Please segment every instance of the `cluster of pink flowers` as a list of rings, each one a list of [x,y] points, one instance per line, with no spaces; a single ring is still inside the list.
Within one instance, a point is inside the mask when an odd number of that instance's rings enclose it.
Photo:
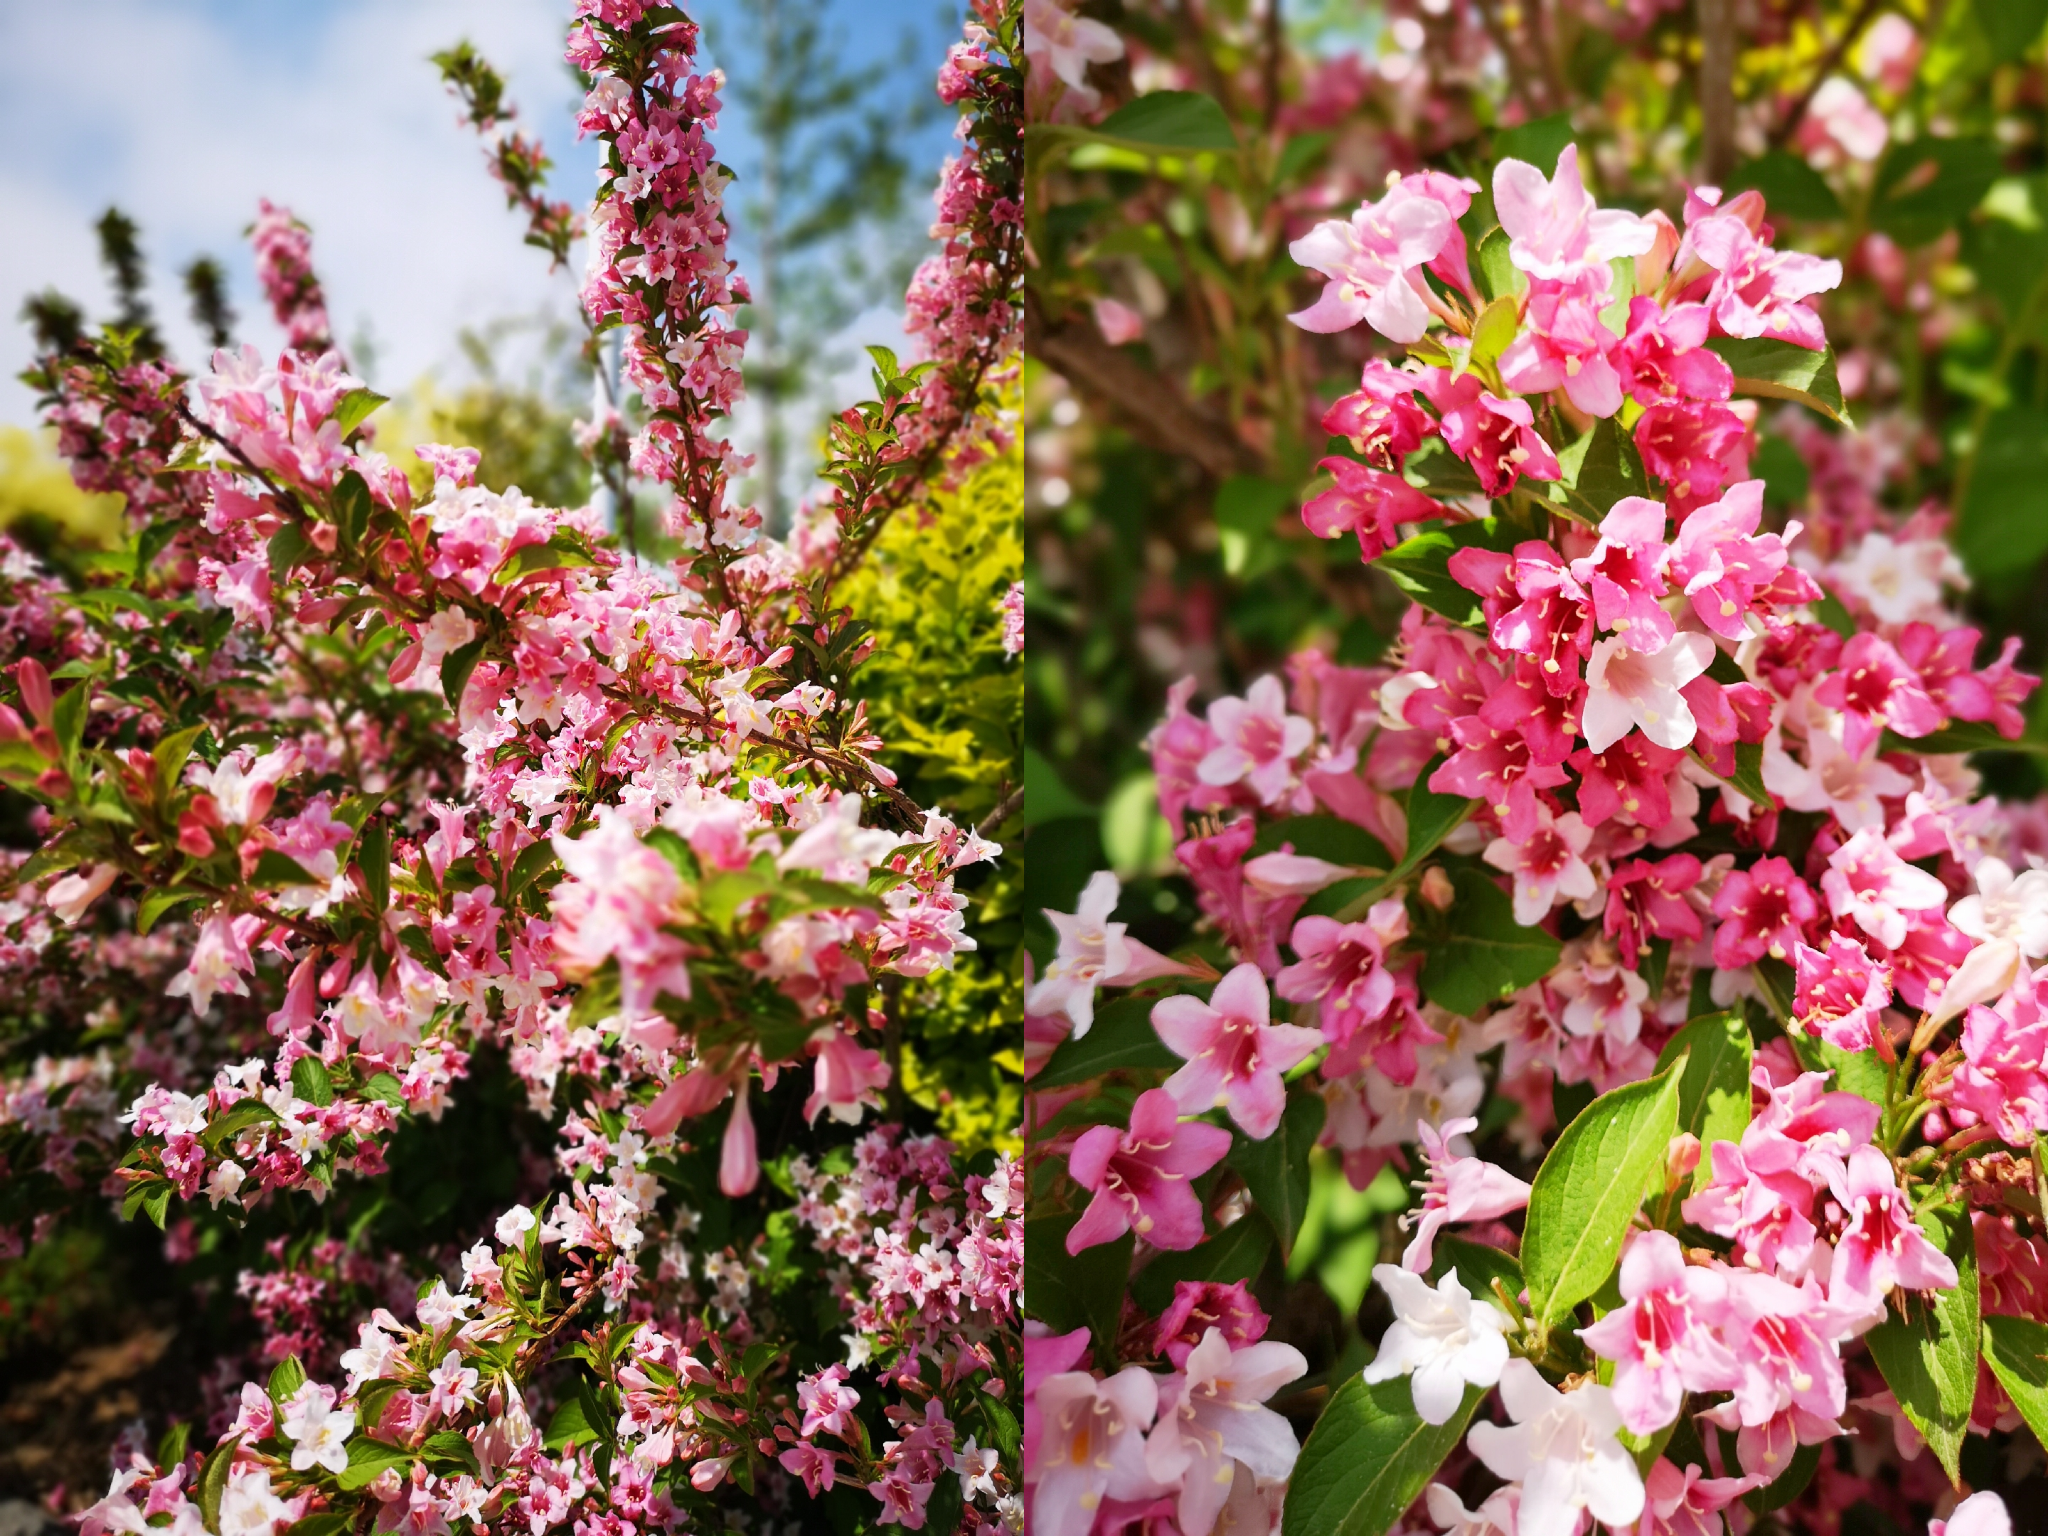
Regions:
[[[289,210],[262,198],[251,234],[257,274],[278,323],[285,328],[291,349],[317,355],[328,351],[334,343],[323,290],[312,265],[310,229]]]

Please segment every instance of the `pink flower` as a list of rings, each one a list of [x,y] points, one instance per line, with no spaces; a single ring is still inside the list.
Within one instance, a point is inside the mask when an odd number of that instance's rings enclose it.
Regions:
[[[1810,1277],[1799,1287],[1765,1274],[1731,1269],[1729,1274],[1732,1314],[1723,1334],[1742,1371],[1733,1402],[1743,1425],[1762,1426],[1794,1409],[1826,1422],[1838,1418],[1846,1405],[1846,1386],[1836,1341],[1851,1321],[1829,1306],[1817,1280]]]
[[[1632,1536],[1720,1536],[1724,1528],[1719,1512],[1759,1483],[1759,1477],[1709,1478],[1697,1464],[1681,1469],[1661,1456],[1646,1478],[1646,1507],[1641,1522],[1635,1527]]]
[[[1715,934],[1713,956],[1715,966],[1733,970],[1753,963],[1767,954],[1788,960],[1802,939],[1805,925],[1813,921],[1818,909],[1812,890],[1783,857],[1761,859],[1748,870],[1731,871],[1713,900],[1713,915],[1724,920]]]
[[[1084,888],[1074,914],[1044,912],[1059,938],[1057,951],[1045,974],[1030,990],[1026,1007],[1035,1016],[1063,1015],[1074,1025],[1074,1038],[1084,1037],[1092,1026],[1095,987],[1102,985],[1127,985],[1169,974],[1185,974],[1186,968],[1126,936],[1126,924],[1109,921],[1120,897],[1120,883],[1110,871],[1097,871]]]
[[[1939,878],[1904,861],[1876,827],[1865,827],[1831,854],[1821,884],[1834,917],[1851,918],[1869,935],[1888,948],[1895,948],[1905,941],[1909,913],[1939,908],[1947,901],[1947,889]]]
[[[1293,761],[1308,749],[1316,735],[1312,721],[1287,712],[1285,690],[1279,678],[1267,674],[1248,687],[1246,698],[1224,697],[1213,701],[1206,715],[1218,742],[1196,767],[1201,782],[1220,787],[1246,782],[1266,805],[1278,804],[1296,788]]]
[[[1209,1332],[1220,1330],[1225,1341],[1234,1347],[1252,1344],[1263,1338],[1270,1320],[1242,1281],[1226,1285],[1215,1282],[1177,1281],[1173,1300],[1162,1315],[1154,1336],[1153,1351],[1168,1358],[1178,1370],[1184,1367],[1189,1354]]]
[[[1740,218],[1723,215],[1705,219],[1691,227],[1688,238],[1698,256],[1717,273],[1705,301],[1717,327],[1727,336],[1748,338],[1768,336],[1814,350],[1825,350],[1827,338],[1818,314],[1800,300],[1839,286],[1842,273],[1840,262],[1795,252],[1773,250]]]
[[[1795,142],[1817,163],[1836,163],[1844,156],[1853,161],[1875,161],[1884,151],[1890,134],[1884,117],[1849,79],[1834,75],[1823,82],[1813,94]]]
[[[67,926],[76,926],[93,903],[111,887],[121,871],[115,863],[104,863],[86,867],[53,881],[44,892],[44,901],[54,916]]]
[[[1602,270],[1610,259],[1643,255],[1653,246],[1657,232],[1648,222],[1623,210],[1597,210],[1579,175],[1577,145],[1566,144],[1559,156],[1553,177],[1546,179],[1536,167],[1514,159],[1503,160],[1494,168],[1493,187],[1496,212],[1511,241],[1509,252],[1513,265],[1539,279],[1567,279],[1593,267]]]
[[[1128,1131],[1107,1124],[1092,1127],[1078,1138],[1069,1157],[1068,1172],[1077,1184],[1094,1192],[1094,1199],[1066,1237],[1070,1255],[1133,1231],[1154,1247],[1176,1251],[1195,1247],[1204,1237],[1201,1206],[1188,1182],[1214,1166],[1230,1150],[1230,1132],[1199,1121],[1182,1124],[1174,1095],[1162,1088],[1147,1091],[1133,1104]]]
[[[1749,427],[1731,409],[1715,403],[1666,402],[1650,406],[1636,425],[1633,438],[1649,473],[1669,488],[1674,514],[1681,516],[1718,496],[1724,487],[1746,474]]]
[[[1432,1265],[1434,1236],[1446,1223],[1491,1220],[1526,1207],[1531,1187],[1498,1166],[1475,1156],[1453,1154],[1448,1144],[1476,1129],[1479,1121],[1469,1116],[1446,1121],[1439,1130],[1419,1121],[1415,1129],[1427,1163],[1427,1176],[1421,1187],[1422,1206],[1413,1220],[1413,1235],[1402,1256],[1402,1266],[1415,1274],[1426,1274]]]
[[[1625,1304],[1578,1332],[1595,1354],[1614,1362],[1613,1401],[1624,1425],[1637,1435],[1650,1435],[1674,1421],[1686,1392],[1732,1390],[1740,1379],[1736,1361],[1716,1333],[1728,1313],[1727,1281],[1717,1269],[1686,1264],[1679,1241],[1667,1232],[1649,1231],[1633,1236],[1620,1266],[1620,1288]]]
[[[1308,1057],[1324,1042],[1319,1031],[1299,1026],[1270,1024],[1270,999],[1266,981],[1257,964],[1243,963],[1232,969],[1216,986],[1208,1003],[1188,995],[1171,995],[1155,1004],[1150,1018],[1164,1043],[1187,1061],[1164,1085],[1184,1113],[1200,1113],[1212,1107],[1227,1106],[1231,1118],[1253,1139],[1263,1140],[1276,1130],[1285,1107],[1284,1072]]]
[[[1112,346],[1121,346],[1143,339],[1146,324],[1142,315],[1130,307],[1113,298],[1099,297],[1094,300],[1092,307],[1097,327],[1104,339]]]
[[[1757,534],[1762,512],[1763,481],[1753,479],[1731,487],[1716,501],[1696,508],[1685,518],[1671,547],[1670,566],[1701,622],[1716,634],[1736,642],[1748,637],[1744,620],[1758,592],[1769,586],[1787,566],[1786,544],[1800,529],[1796,520],[1788,524],[1785,535]]]
[[[2010,1516],[2001,1497],[1996,1492],[1982,1491],[1962,1500],[1947,1519],[1929,1521],[1928,1536],[2011,1536],[2012,1526]]]
[[[1675,635],[1675,623],[1659,603],[1668,586],[1664,574],[1668,546],[1663,539],[1667,518],[1663,503],[1628,496],[1615,503],[1599,525],[1599,540],[1591,554],[1571,562],[1571,576],[1591,594],[1597,625],[1614,631],[1643,652],[1655,652],[1669,643]]]
[[[263,923],[255,917],[234,918],[224,909],[217,909],[203,924],[188,965],[164,988],[167,995],[188,997],[195,1015],[206,1016],[215,995],[222,992],[235,996],[249,995],[244,975],[253,970],[253,962],[246,944]]]
[[[1186,1358],[1181,1374],[1166,1378],[1160,1390],[1157,1423],[1146,1444],[1146,1471],[1163,1486],[1178,1486],[1177,1521],[1183,1536],[1209,1536],[1230,1489],[1234,1463],[1241,1462],[1261,1480],[1285,1480],[1292,1472],[1300,1448],[1288,1420],[1262,1404],[1281,1387],[1307,1373],[1307,1360],[1297,1349],[1283,1343],[1257,1343],[1234,1349],[1219,1330],[1211,1328]]]
[[[1505,836],[1494,839],[1483,852],[1483,861],[1511,877],[1515,921],[1530,928],[1542,922],[1561,899],[1590,899],[1597,891],[1595,879],[1583,856],[1594,834],[1576,811],[1555,816],[1547,805],[1538,805],[1535,825],[1520,842]]]
[[[1469,191],[1477,186],[1440,176],[1428,180],[1412,176],[1398,180],[1378,203],[1364,203],[1346,220],[1326,220],[1288,247],[1294,261],[1329,278],[1317,303],[1288,317],[1301,328],[1324,333],[1346,330],[1363,320],[1389,339],[1405,345],[1420,340],[1428,326],[1431,301],[1417,269],[1437,258],[1456,237],[1462,257],[1462,240],[1455,223],[1463,208],[1454,209],[1441,200],[1446,188],[1469,204]]]
[[[451,1349],[446,1354],[440,1366],[429,1373],[431,1389],[427,1402],[428,1411],[450,1418],[477,1399],[475,1390],[479,1380],[479,1370],[464,1366],[459,1352]]]
[[[1448,370],[1435,368],[1424,371],[1421,388],[1441,414],[1440,430],[1447,444],[1474,470],[1487,497],[1503,497],[1522,475],[1545,482],[1559,479],[1562,473],[1554,453],[1536,430],[1529,402],[1518,398],[1500,399],[1485,390],[1478,376],[1468,373],[1453,381]]]
[[[1503,383],[1520,394],[1543,394],[1561,387],[1575,408],[1595,417],[1613,416],[1623,401],[1622,382],[1610,356],[1619,343],[1599,317],[1608,300],[1610,274],[1604,266],[1582,268],[1567,282],[1539,279],[1532,284],[1524,306],[1524,328],[1498,359]]]
[[[1494,811],[1509,838],[1522,838],[1534,833],[1541,804],[1535,791],[1567,784],[1568,777],[1561,765],[1535,762],[1527,738],[1519,732],[1492,725],[1480,714],[1457,717],[1451,723],[1451,735],[1459,748],[1429,777],[1430,790],[1479,799]]]
[[[1615,940],[1624,966],[1634,968],[1639,952],[1652,936],[1676,941],[1698,939],[1704,930],[1699,912],[1685,894],[1697,886],[1703,870],[1698,858],[1690,854],[1675,854],[1660,861],[1633,859],[1616,866],[1610,876],[1602,929]]]
[[[1890,1159],[1876,1148],[1865,1146],[1850,1152],[1844,1173],[1833,1181],[1833,1193],[1849,1219],[1836,1243],[1830,1283],[1830,1297],[1866,1311],[1880,1307],[1894,1285],[1917,1290],[1955,1287],[1959,1278],[1953,1262],[1929,1241],[1914,1220],[1906,1194],[1899,1189]]]
[[[1361,560],[1370,562],[1401,540],[1397,524],[1443,518],[1446,509],[1396,474],[1366,467],[1348,458],[1334,457],[1323,459],[1318,467],[1334,476],[1336,485],[1305,502],[1301,512],[1304,525],[1319,538],[1335,539],[1350,531],[1358,536]]]
[[[1053,0],[1029,0],[1030,18],[1025,24],[1026,53],[1039,79],[1056,79],[1064,85],[1067,99],[1080,111],[1093,111],[1100,103],[1100,93],[1086,82],[1088,65],[1112,62],[1124,56],[1123,40],[1113,29],[1101,22],[1074,14]]]
[[[1104,1381],[1082,1371],[1063,1372],[1041,1381],[1033,1397],[1041,1430],[1024,1475],[1031,1492],[1031,1536],[1088,1536],[1103,1501],[1154,1498],[1168,1491],[1151,1477],[1146,1466],[1145,1437],[1158,1411],[1159,1378],[1135,1365]]]
[[[1872,1048],[1882,1015],[1892,998],[1889,967],[1870,959],[1861,943],[1837,933],[1830,935],[1825,952],[1800,943],[1795,950],[1796,983],[1794,1019],[1809,1035],[1818,1036],[1843,1050],[1858,1052]]]
[[[1337,399],[1320,423],[1327,433],[1345,438],[1369,465],[1380,470],[1398,471],[1405,456],[1437,432],[1434,420],[1416,400],[1417,378],[1381,359],[1370,360],[1363,366],[1359,391]]]
[[[1731,397],[1733,376],[1728,364],[1705,346],[1711,317],[1703,304],[1679,304],[1666,311],[1652,298],[1637,296],[1630,301],[1628,327],[1614,358],[1628,393],[1645,407],[1676,400],[1724,401]]]
[[[688,999],[691,991],[681,941],[664,930],[682,894],[681,880],[674,866],[659,852],[642,843],[628,818],[611,806],[598,809],[597,826],[576,840],[557,834],[553,844],[570,878],[555,888],[552,898],[556,922],[554,941],[565,975],[586,976],[614,956],[619,963],[622,1008],[630,1014],[650,1013],[661,992]]]
[[[891,1069],[879,1053],[861,1046],[849,1033],[832,1023],[815,1030],[807,1048],[815,1054],[814,1090],[803,1105],[807,1123],[814,1122],[820,1110],[829,1108],[834,1120],[858,1125],[864,1107],[881,1108],[877,1093],[891,1082]]]
[[[1844,712],[1843,744],[1851,756],[1865,756],[1887,725],[1902,736],[1918,738],[1939,729],[1945,722],[1944,712],[1929,696],[1917,674],[1891,644],[1867,630],[1851,637],[1843,648],[1838,671],[1822,681],[1812,694],[1816,701]]]
[[[806,1439],[822,1431],[841,1438],[850,1438],[848,1432],[853,1411],[860,1401],[860,1395],[845,1383],[849,1371],[844,1364],[835,1364],[822,1371],[799,1379],[797,1393],[803,1417],[799,1432]]]
[[[1992,1008],[1976,1006],[1968,1011],[1962,1037],[1963,1060],[1956,1068],[1942,1092],[1945,1101],[1974,1114],[2010,1146],[2028,1146],[2037,1132],[2048,1131],[2048,1016],[2041,1013],[2039,982]]]
[[[1686,634],[1652,650],[1635,650],[1622,638],[1603,639],[1594,644],[1586,673],[1587,693],[1583,711],[1583,729],[1589,750],[1600,753],[1637,728],[1655,745],[1675,750],[1691,744],[1697,725],[1680,689],[1705,672],[1714,655],[1713,642],[1704,635]]]

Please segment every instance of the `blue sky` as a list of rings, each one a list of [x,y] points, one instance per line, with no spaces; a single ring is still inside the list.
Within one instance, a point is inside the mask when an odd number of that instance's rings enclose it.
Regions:
[[[15,319],[21,295],[53,284],[104,314],[106,295],[90,224],[113,202],[139,221],[151,267],[155,308],[176,354],[190,363],[200,355],[175,272],[202,251],[227,263],[241,336],[269,349],[281,339],[257,291],[242,235],[262,195],[293,208],[314,227],[315,255],[340,337],[374,341],[375,384],[391,393],[429,371],[460,378],[459,327],[545,312],[573,319],[574,279],[527,246],[426,55],[466,35],[505,73],[529,131],[538,130],[555,158],[554,194],[580,202],[591,186],[594,149],[573,139],[574,86],[558,58],[568,5],[552,0],[0,0],[0,377],[0,423],[28,423],[34,403],[13,376],[28,362],[28,335]],[[919,39],[924,90],[945,48],[941,0],[815,0],[853,63],[893,52],[907,28]],[[728,112],[717,142],[745,184],[753,158],[737,113]],[[945,122],[921,134],[916,153],[932,179],[951,146]],[[848,341],[893,339],[889,315],[867,314]],[[745,0],[705,0],[693,13],[717,17]]]

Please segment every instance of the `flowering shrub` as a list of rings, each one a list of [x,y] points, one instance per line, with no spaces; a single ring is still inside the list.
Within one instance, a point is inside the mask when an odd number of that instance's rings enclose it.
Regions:
[[[2048,1437],[2048,1235],[2041,1218],[2048,884],[2039,811],[1991,796],[1966,755],[2020,741],[2035,680],[1952,608],[1964,582],[1937,509],[1771,518],[1751,458],[1758,396],[1840,424],[1849,413],[1815,296],[1837,288],[1842,266],[1781,244],[1761,193],[1693,186],[1673,214],[1598,207],[1571,141],[1540,165],[1503,154],[1484,180],[1434,169],[1394,173],[1351,213],[1302,227],[1286,248],[1320,294],[1288,317],[1297,330],[1395,343],[1406,356],[1358,347],[1357,386],[1315,409],[1330,445],[1298,513],[1309,535],[1355,553],[1402,596],[1391,644],[1368,666],[1313,647],[1197,711],[1189,676],[1147,738],[1152,790],[1199,918],[1156,948],[1106,869],[1062,912],[1026,997],[1029,1213],[1024,1472],[1033,1532],[1418,1531],[1573,1536],[1593,1523],[1646,1536],[1748,1529],[1761,1518],[1832,1531],[1854,1500],[1956,1532],[2011,1529],[1997,1493],[1959,1499],[1991,1434]],[[1036,46],[1049,136],[1087,170],[1214,154],[1217,198],[1266,172],[1213,101],[1194,92],[1140,94],[1090,128],[1074,126],[1123,40],[1086,17],[1055,17]],[[1297,1290],[1336,1205],[1400,1214],[1405,1246],[1371,1269],[1381,1336],[1309,1373],[1318,1324]],[[1094,349],[1047,324],[1077,378],[1114,376]],[[1133,341],[1121,315],[1095,310],[1103,344]],[[1171,401],[1147,429],[1171,437]]]
[[[1001,923],[985,966],[971,901],[1004,902],[992,837],[1017,809],[1009,632],[1017,546],[992,533],[1016,471],[1019,15],[979,5],[939,79],[964,141],[938,190],[938,240],[909,295],[915,362],[876,349],[875,396],[832,422],[824,500],[778,541],[734,492],[747,463],[726,433],[745,343],[714,146],[720,78],[696,69],[697,24],[668,5],[579,3],[567,55],[589,84],[578,122],[603,151],[581,304],[592,334],[622,336],[623,406],[584,435],[606,484],[664,496],[674,563],[637,558],[593,508],[550,508],[478,485],[475,449],[425,446],[430,491],[372,446],[376,397],[335,351],[305,226],[266,203],[255,229],[259,276],[291,343],[279,357],[226,348],[193,377],[115,328],[42,358],[33,374],[81,486],[125,495],[130,542],[67,582],[11,550],[0,580],[11,695],[0,707],[0,778],[30,809],[34,850],[9,858],[4,943],[13,1074],[0,1095],[1,1238],[17,1255],[107,1198],[164,1229],[172,1262],[258,1236],[236,1287],[257,1337],[151,1453],[131,1442],[83,1530],[345,1531],[724,1529],[739,1519],[987,1532],[1018,1524],[1020,1186],[999,1061],[959,1062],[1002,1005]],[[503,1200],[444,1225],[374,1193],[467,1098],[510,1078],[471,1132],[522,1150]],[[542,149],[505,129],[501,82],[465,47],[441,59],[535,243],[563,260],[580,225],[541,193]],[[949,633],[920,630],[896,586],[929,579],[898,531],[972,551]],[[987,728],[969,774],[925,771],[961,759],[917,696],[936,676],[975,677]],[[364,1236],[412,1218],[411,1244],[379,1251]],[[872,715],[861,664],[888,656]]]

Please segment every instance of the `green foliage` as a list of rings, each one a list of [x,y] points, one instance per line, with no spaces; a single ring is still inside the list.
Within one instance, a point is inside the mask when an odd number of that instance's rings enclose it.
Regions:
[[[1426,1425],[1414,1409],[1410,1381],[1404,1376],[1373,1386],[1354,1375],[1337,1390],[1303,1446],[1289,1486],[1282,1530],[1286,1536],[1382,1536],[1420,1494],[1444,1459],[1459,1442],[1486,1389],[1467,1388],[1461,1405],[1444,1425]]]

